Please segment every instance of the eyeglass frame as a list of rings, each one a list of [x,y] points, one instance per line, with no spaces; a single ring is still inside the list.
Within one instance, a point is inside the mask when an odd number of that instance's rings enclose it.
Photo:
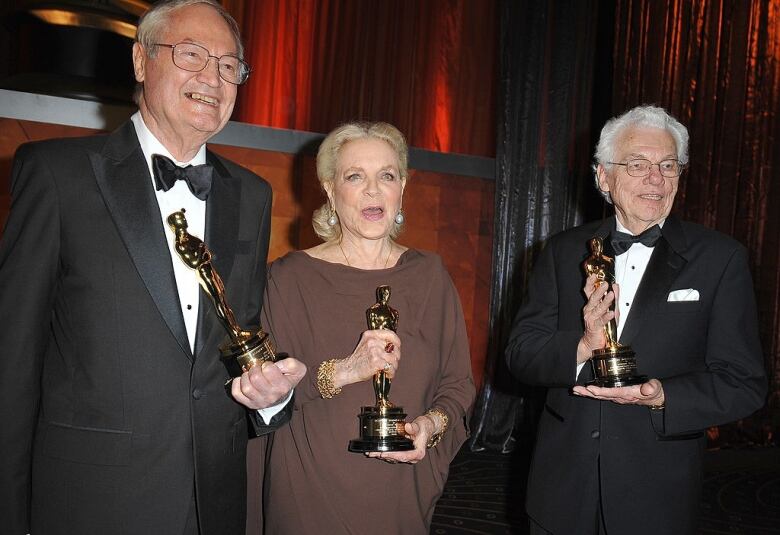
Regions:
[[[645,178],[651,174],[653,166],[658,166],[659,172],[660,175],[666,178],[679,178],[686,167],[686,164],[682,164],[677,158],[667,158],[655,163],[646,158],[632,158],[623,163],[615,162],[605,162],[606,164],[624,166],[628,175],[635,178]],[[628,168],[629,163],[635,161],[644,161],[649,163],[649,167],[646,174],[636,175],[630,173]],[[676,162],[679,167],[677,174],[669,175],[664,174],[661,168],[661,164],[669,161]]]
[[[222,80],[233,85],[239,86],[244,84],[248,79],[251,72],[251,68],[249,64],[237,56],[232,54],[225,54],[219,57],[212,55],[208,49],[198,44],[186,41],[182,41],[176,44],[156,43],[152,43],[151,46],[160,47],[166,47],[171,49],[171,57],[172,61],[176,67],[189,72],[201,72],[205,70],[212,58],[217,60],[218,74]],[[176,61],[175,48],[180,45],[186,45],[199,47],[206,52],[206,61],[201,69],[194,70],[180,66]],[[220,60],[225,57],[235,58],[239,63],[239,69],[246,73],[243,80],[239,82],[234,82],[226,79],[222,74],[220,67]]]

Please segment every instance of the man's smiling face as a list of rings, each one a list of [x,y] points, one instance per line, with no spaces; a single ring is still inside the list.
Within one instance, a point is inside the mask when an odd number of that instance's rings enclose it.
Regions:
[[[144,85],[143,95],[139,104],[145,121],[154,134],[175,154],[175,147],[183,147],[187,150],[202,145],[209,138],[221,130],[230,118],[236,99],[237,87],[220,79],[217,62],[213,57],[201,72],[192,72],[179,68],[173,63],[171,49],[166,47],[156,47],[153,51],[145,50],[137,42],[134,47],[133,56],[136,79]],[[238,55],[237,44],[226,22],[216,10],[206,4],[197,4],[175,10],[170,14],[159,42],[172,45],[184,42],[195,43],[207,49],[210,55],[218,57],[227,54]]]
[[[663,177],[657,165],[653,165],[648,175],[644,177],[630,176],[623,165],[610,165],[608,169],[600,165],[598,169],[599,185],[600,189],[609,193],[614,204],[617,217],[624,226],[636,234],[666,218],[670,213],[679,183],[679,177]],[[672,136],[667,130],[655,128],[627,128],[619,135],[613,159],[615,163],[624,163],[629,160],[639,158],[648,160],[653,164],[670,159],[677,159],[676,145]]]

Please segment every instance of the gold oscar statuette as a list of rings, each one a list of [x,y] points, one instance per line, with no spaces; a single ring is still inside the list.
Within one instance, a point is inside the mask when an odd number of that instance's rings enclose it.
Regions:
[[[374,375],[373,383],[376,400],[376,406],[363,406],[358,416],[359,422],[359,438],[349,441],[349,451],[358,453],[373,452],[406,451],[414,449],[414,444],[406,435],[404,429],[406,414],[401,407],[394,406],[388,399],[391,383],[385,371],[379,371]],[[388,303],[391,291],[389,286],[383,285],[376,289],[377,302],[366,310],[368,329],[388,329],[396,332],[399,315]]]
[[[594,375],[594,379],[590,384],[602,387],[619,387],[647,382],[647,376],[637,375],[636,355],[630,346],[620,344],[618,340],[616,319],[613,317],[604,327],[605,347],[593,350],[590,360]],[[603,253],[603,242],[601,238],[595,237],[589,241],[591,255],[583,262],[583,268],[587,276],[595,274],[597,278],[596,288],[603,284],[609,284],[608,291],[612,290],[612,286],[615,282],[614,259]],[[610,310],[615,311],[615,301],[610,306]]]
[[[211,253],[203,241],[187,232],[188,224],[183,210],[168,215],[167,222],[174,234],[174,248],[181,260],[190,268],[196,271],[199,283],[212,302],[219,320],[229,335],[228,341],[220,347],[221,358],[231,377],[238,377],[251,368],[265,361],[276,361],[276,356],[270,338],[262,329],[252,332],[241,329],[238,325],[232,310],[226,301],[224,284],[211,262]]]

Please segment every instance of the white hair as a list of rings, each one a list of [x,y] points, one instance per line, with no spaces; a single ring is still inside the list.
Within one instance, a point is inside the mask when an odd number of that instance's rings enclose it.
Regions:
[[[160,42],[163,32],[168,26],[168,19],[174,11],[194,5],[203,4],[210,6],[224,19],[230,30],[235,42],[238,57],[243,60],[244,50],[238,24],[228,11],[216,0],[164,0],[155,4],[141,16],[137,27],[135,40],[142,46],[148,57],[152,58],[157,56],[157,48],[153,45]],[[144,87],[142,83],[137,83],[133,97],[137,105]]]
[[[688,164],[688,145],[689,135],[686,127],[669,114],[662,108],[650,105],[643,105],[631,109],[619,116],[610,119],[602,128],[594,156],[596,162],[593,166],[595,185],[600,194],[611,204],[612,200],[609,192],[602,190],[599,185],[598,170],[599,164],[606,169],[612,168],[610,162],[614,162],[614,156],[620,135],[627,129],[634,128],[655,128],[665,130],[671,135],[675,143],[678,161],[683,165]]]

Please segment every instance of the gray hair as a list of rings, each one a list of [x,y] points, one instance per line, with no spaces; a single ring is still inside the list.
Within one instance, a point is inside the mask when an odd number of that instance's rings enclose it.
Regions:
[[[187,7],[200,4],[205,4],[212,7],[225,21],[228,26],[236,44],[237,54],[241,60],[244,56],[244,48],[242,43],[239,25],[226,9],[217,0],[165,0],[156,3],[140,17],[137,28],[135,40],[143,47],[148,57],[153,58],[157,56],[157,49],[154,44],[160,42],[161,36],[168,24],[168,19],[174,11]],[[143,83],[137,83],[133,97],[137,105],[143,90]]]
[[[686,165],[688,161],[688,145],[689,135],[686,127],[669,114],[662,108],[650,105],[643,105],[631,109],[619,116],[610,119],[602,128],[594,156],[596,162],[593,166],[595,184],[596,188],[608,203],[613,203],[610,194],[600,189],[597,169],[600,164],[606,169],[612,168],[609,162],[614,162],[614,156],[618,139],[624,130],[631,128],[654,128],[666,130],[672,137],[675,143],[677,154],[677,158],[681,164]]]
[[[316,160],[317,175],[321,186],[327,192],[326,186],[332,187],[335,177],[338,158],[340,152],[344,145],[353,140],[368,138],[378,139],[386,142],[394,151],[398,157],[400,178],[406,180],[408,176],[408,150],[407,143],[402,133],[393,125],[383,122],[351,122],[342,125],[330,132],[322,142],[319,148]],[[324,241],[332,241],[340,238],[342,233],[339,220],[333,227],[327,223],[333,212],[330,201],[326,200],[324,204],[313,213],[312,222],[315,233]],[[394,222],[389,237],[394,238],[400,233],[402,225]]]

